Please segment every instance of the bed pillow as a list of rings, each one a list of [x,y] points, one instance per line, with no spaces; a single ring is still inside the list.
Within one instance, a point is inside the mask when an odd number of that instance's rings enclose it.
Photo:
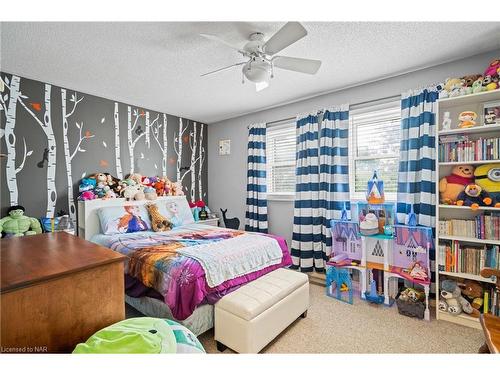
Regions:
[[[160,202],[157,202],[160,213],[171,221],[174,227],[195,223],[194,218],[191,210],[185,196],[177,196],[175,197],[170,197]]]
[[[100,221],[102,233],[106,234],[133,233],[134,232],[150,230],[151,228],[151,222],[147,211],[144,205],[126,205],[128,206],[106,207],[100,208],[98,211],[98,216]]]

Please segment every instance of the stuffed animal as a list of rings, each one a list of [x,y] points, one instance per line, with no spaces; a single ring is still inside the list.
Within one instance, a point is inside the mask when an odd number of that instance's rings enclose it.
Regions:
[[[482,76],[481,74],[475,74],[471,75],[468,75],[461,78],[461,80],[463,83],[465,87],[472,87],[474,82]]]
[[[127,200],[139,200],[144,199],[144,194],[142,190],[141,186],[134,184],[136,185],[132,185],[125,187],[122,191],[122,196]]]
[[[448,312],[453,315],[459,315],[462,311],[468,314],[473,314],[474,310],[468,301],[462,296],[460,287],[456,281],[447,279],[442,281],[441,286],[440,299],[438,307],[440,311]]]
[[[479,282],[472,280],[466,280],[463,284],[459,285],[461,289],[462,294],[466,297],[475,311],[472,314],[475,316],[479,317],[481,308],[483,304],[483,300],[484,292],[483,288]]]
[[[493,76],[490,75],[486,75],[483,80],[483,85],[484,91],[490,91],[495,90],[499,87],[498,82],[498,77],[497,75]]]
[[[153,187],[149,186],[145,186],[147,187],[144,187],[144,191],[145,199],[148,200],[155,200],[157,199],[157,195],[156,191]]]
[[[150,216],[151,220],[152,226],[153,231],[157,232],[162,231],[167,231],[172,230],[173,226],[172,222],[165,217],[160,213],[156,204],[147,204],[146,207]]]
[[[477,210],[479,206],[489,206],[492,204],[492,200],[488,193],[484,190],[478,185],[473,183],[466,186],[464,190],[458,195],[456,204],[459,206],[470,206],[472,210]]]
[[[166,195],[165,192],[165,180],[164,178],[160,178],[159,180],[154,183],[154,186],[157,196],[161,196]]]
[[[177,181],[172,183],[172,194],[170,195],[181,196],[185,195],[183,191],[183,188],[181,182]]]
[[[142,175],[138,173],[133,173],[128,176],[128,179],[133,180],[136,184],[140,185],[142,181]]]
[[[371,235],[378,234],[379,232],[379,221],[377,217],[374,213],[368,213],[360,223],[359,228],[360,226],[360,232],[364,235]]]
[[[90,191],[85,191],[80,194],[78,198],[78,200],[84,201],[87,200],[92,200],[97,198],[97,197],[94,192],[89,190]]]
[[[38,234],[42,233],[42,229],[40,223],[36,218],[32,218],[24,215],[25,209],[23,206],[17,205],[15,206],[11,206],[8,210],[8,216],[0,219],[0,231],[5,233],[6,237],[17,236],[31,235]]]
[[[472,111],[463,111],[465,112],[461,112],[458,118],[460,122],[458,126],[460,128],[467,128],[472,127],[476,125],[475,121],[477,117],[476,113]]]
[[[102,173],[96,173],[93,177],[96,181],[96,187],[103,189],[107,184],[108,180],[106,174]]]
[[[87,191],[93,190],[96,186],[96,180],[93,178],[83,178],[80,183],[79,186],[79,192],[81,193]]]
[[[472,88],[472,92],[475,93],[479,93],[486,90],[483,87],[483,77],[481,76],[473,83]]]
[[[464,190],[465,186],[469,184],[474,182],[474,167],[471,165],[458,165],[453,168],[451,174],[442,178],[439,182],[440,202],[446,204],[455,204],[457,200],[458,195]]]
[[[105,173],[107,180],[107,185],[112,189],[116,196],[119,193],[121,189],[119,184],[120,180],[117,178],[108,173]]]
[[[496,59],[492,60],[484,72],[484,76],[490,75],[491,76],[498,75],[498,71],[500,68],[500,59]]]
[[[493,163],[479,166],[474,172],[475,179],[475,183],[482,187],[486,191],[488,192],[493,201],[492,204],[496,207],[500,207],[500,163]]]
[[[454,97],[462,95],[464,86],[464,82],[461,79],[457,78],[447,78],[444,85],[439,95],[439,99],[440,98]]]

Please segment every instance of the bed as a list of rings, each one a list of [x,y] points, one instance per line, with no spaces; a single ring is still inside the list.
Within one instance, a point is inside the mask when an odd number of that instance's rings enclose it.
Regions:
[[[184,212],[182,224],[167,232],[142,231],[131,233],[120,233],[104,234],[98,214],[99,210],[109,207],[117,207],[144,206],[144,201],[125,201],[121,199],[79,201],[78,214],[78,234],[86,239],[111,249],[127,256],[125,271],[126,291],[126,302],[147,316],[173,319],[181,323],[198,335],[213,327],[213,304],[226,294],[251,281],[278,268],[291,265],[291,259],[284,239],[276,236],[251,233],[195,223],[190,212]],[[181,207],[188,207],[185,196],[157,198],[156,204],[160,207],[174,203]]]

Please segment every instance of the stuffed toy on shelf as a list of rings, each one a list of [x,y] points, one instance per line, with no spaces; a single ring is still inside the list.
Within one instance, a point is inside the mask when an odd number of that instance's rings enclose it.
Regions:
[[[491,206],[492,200],[488,193],[478,185],[473,183],[466,186],[464,190],[458,195],[456,204],[459,206],[470,206],[472,210],[477,210],[481,206]]]
[[[476,123],[477,115],[475,112],[471,111],[464,111],[459,114],[458,120],[460,121],[458,127],[461,128],[468,128],[476,126]]]
[[[475,179],[475,183],[488,192],[490,196],[493,201],[492,204],[496,207],[500,207],[500,163],[493,163],[479,166],[474,172]]]
[[[42,229],[39,221],[35,218],[29,217],[24,215],[25,209],[23,206],[17,205],[15,206],[11,206],[8,210],[8,216],[0,219],[0,232],[5,233],[5,236],[8,237],[30,235],[38,234],[42,233]]]
[[[464,190],[466,185],[474,183],[474,167],[471,165],[458,165],[453,168],[451,174],[442,178],[439,182],[440,202],[444,204],[455,204],[458,198],[458,195]]]
[[[455,280],[446,279],[441,282],[441,287],[440,298],[438,307],[440,311],[447,312],[452,315],[458,315],[464,312],[469,315],[478,316],[477,311],[471,305],[467,299],[462,296],[462,292],[458,284]]]

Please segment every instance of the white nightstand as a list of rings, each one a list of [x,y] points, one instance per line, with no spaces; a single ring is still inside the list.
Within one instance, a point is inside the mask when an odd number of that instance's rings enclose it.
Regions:
[[[196,223],[197,223],[214,226],[219,226],[219,218],[209,218],[211,219],[201,220],[197,221]]]

